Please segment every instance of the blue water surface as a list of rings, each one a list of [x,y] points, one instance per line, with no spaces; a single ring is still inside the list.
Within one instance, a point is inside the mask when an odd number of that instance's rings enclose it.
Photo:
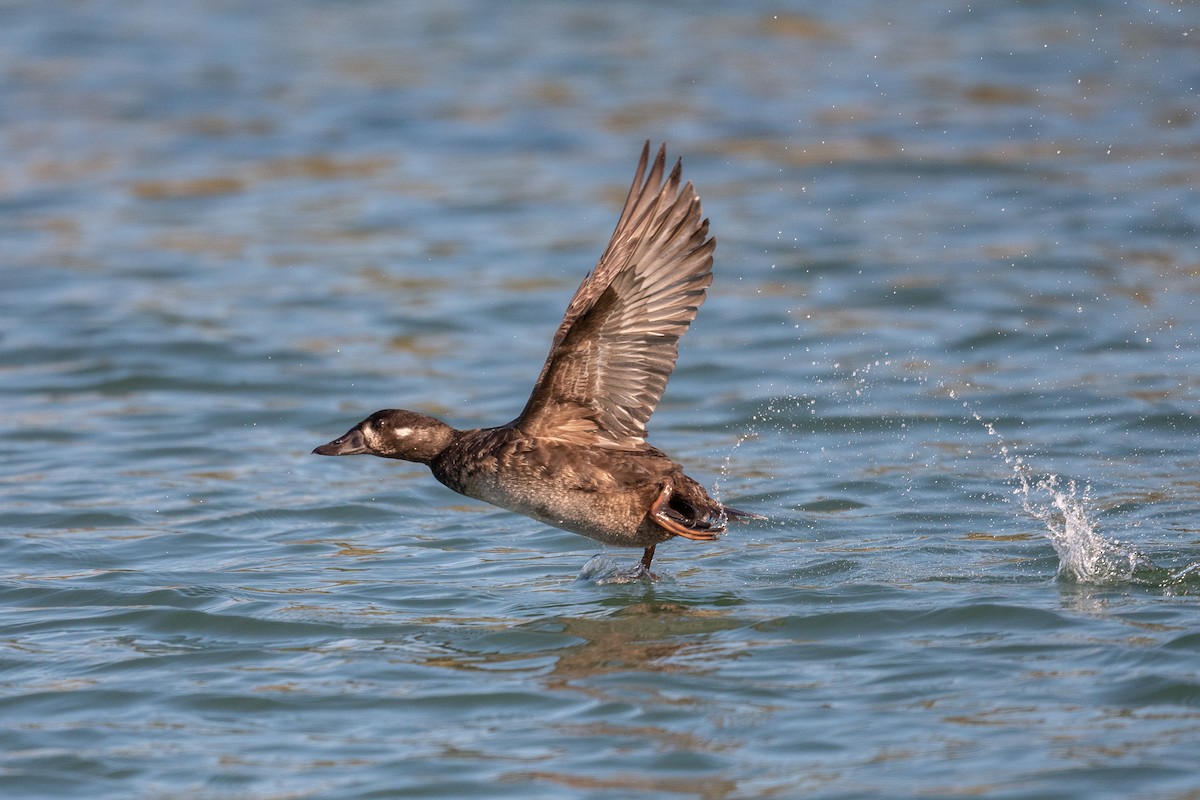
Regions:
[[[1195,798],[1200,790],[1200,247],[1200,12],[1189,2],[843,3],[265,2],[0,3],[0,720],[0,795],[6,798],[799,798]],[[644,140],[666,141],[698,188],[718,242],[715,280],[651,427],[652,440],[725,500],[766,516],[711,544],[675,541],[658,549],[658,582],[621,579],[639,552],[614,550],[448,492],[420,466],[371,458],[319,459],[308,453],[377,408],[410,407],[467,427],[504,423],[521,409],[569,296],[604,248]]]

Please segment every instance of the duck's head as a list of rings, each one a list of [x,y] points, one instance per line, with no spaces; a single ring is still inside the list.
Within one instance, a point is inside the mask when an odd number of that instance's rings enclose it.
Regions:
[[[340,437],[313,450],[313,454],[333,456],[367,454],[424,463],[428,463],[439,454],[454,440],[456,432],[453,428],[431,417],[411,411],[390,409],[378,411],[356,425]]]

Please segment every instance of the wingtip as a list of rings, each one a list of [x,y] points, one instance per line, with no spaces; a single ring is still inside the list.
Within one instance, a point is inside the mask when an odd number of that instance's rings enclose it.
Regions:
[[[682,171],[682,159],[678,157],[670,174],[670,180],[677,181],[680,179]],[[690,181],[686,186],[691,187]]]
[[[654,166],[658,169],[660,173],[665,166],[666,160],[666,155],[667,151],[665,141],[660,146],[656,154],[654,161]]]

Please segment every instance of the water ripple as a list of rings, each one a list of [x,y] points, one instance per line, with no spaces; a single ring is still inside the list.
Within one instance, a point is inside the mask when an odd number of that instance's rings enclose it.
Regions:
[[[6,797],[568,797],[573,798],[924,797],[1187,798],[1196,788],[1197,421],[1200,339],[1196,334],[1194,14],[1174,3],[856,4],[801,8],[664,4],[298,2],[225,5],[187,1],[169,4],[0,4],[0,241],[0,390],[5,458],[0,460],[0,794]],[[653,441],[726,500],[769,516],[711,543],[664,542],[651,581],[633,573],[637,558],[448,493],[415,464],[308,456],[313,447],[379,407],[414,407],[466,427],[503,423],[519,412],[568,297],[600,252],[643,138],[666,139],[701,193],[719,243],[714,284],[652,425]]]

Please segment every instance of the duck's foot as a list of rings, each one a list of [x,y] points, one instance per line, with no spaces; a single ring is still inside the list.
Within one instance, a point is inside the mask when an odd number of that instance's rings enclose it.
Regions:
[[[623,584],[647,580],[654,582],[658,580],[658,576],[652,572],[641,562],[634,564],[623,563],[607,554],[601,553],[593,556],[585,563],[576,579],[586,581],[598,585]]]
[[[692,540],[712,541],[725,531],[723,523],[713,523],[708,512],[703,511],[687,503],[683,504],[688,509],[686,517],[681,511],[670,506],[673,490],[672,484],[668,481],[663,484],[659,494],[653,502],[650,509],[650,515],[659,526],[671,534]],[[650,546],[644,557],[646,564],[653,555],[654,546]]]

